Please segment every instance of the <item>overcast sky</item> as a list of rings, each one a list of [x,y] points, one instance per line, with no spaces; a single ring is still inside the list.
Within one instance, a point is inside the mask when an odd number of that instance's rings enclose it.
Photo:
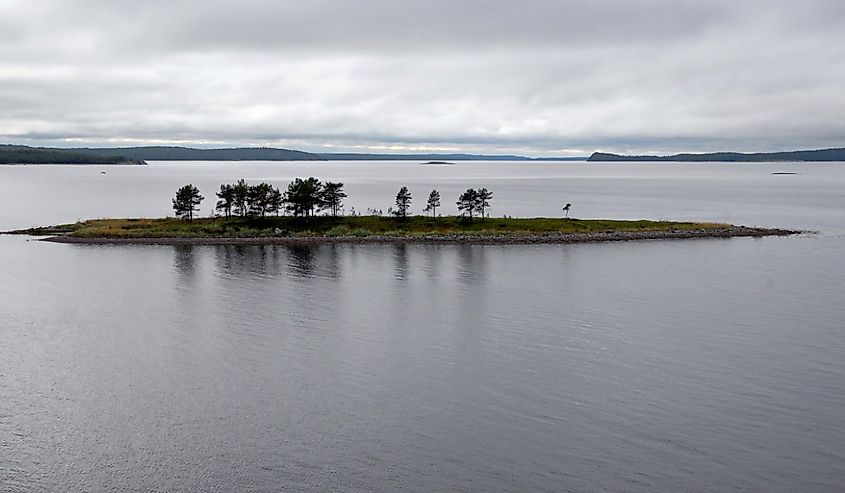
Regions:
[[[511,153],[534,155],[582,155],[598,150],[635,153],[845,147],[845,0],[589,0],[242,0],[236,1],[0,0],[0,142],[63,146],[172,144],[185,145],[268,145],[316,151],[399,152],[421,151]]]

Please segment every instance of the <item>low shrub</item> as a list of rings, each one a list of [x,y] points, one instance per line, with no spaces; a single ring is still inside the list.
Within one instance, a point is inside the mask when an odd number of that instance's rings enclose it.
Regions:
[[[325,232],[325,236],[333,237],[344,236],[350,236],[351,230],[347,226],[343,225],[339,225],[331,228]]]

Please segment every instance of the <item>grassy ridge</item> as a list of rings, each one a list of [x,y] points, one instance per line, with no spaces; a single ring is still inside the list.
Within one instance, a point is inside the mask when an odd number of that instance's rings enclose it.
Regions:
[[[413,216],[403,221],[392,217],[370,216],[340,217],[316,217],[308,219],[284,217],[204,218],[188,222],[173,218],[155,219],[106,219],[90,220],[79,223],[18,231],[22,233],[38,235],[68,234],[80,238],[240,238],[282,236],[371,236],[465,235],[469,236],[646,231],[677,231],[722,229],[731,227],[726,224],[655,221],[629,221],[594,219],[586,220],[554,218],[491,218],[469,222],[454,216],[436,218]]]

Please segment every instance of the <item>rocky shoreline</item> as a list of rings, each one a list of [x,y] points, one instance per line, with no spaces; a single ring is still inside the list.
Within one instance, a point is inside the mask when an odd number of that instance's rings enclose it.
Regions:
[[[251,237],[201,237],[85,238],[69,236],[52,236],[41,241],[72,244],[116,245],[308,245],[331,244],[385,244],[392,243],[506,245],[527,244],[562,244],[652,240],[785,236],[800,234],[801,231],[767,228],[758,228],[742,226],[735,226],[730,228],[712,229],[653,231],[629,231],[578,233],[534,234],[473,235],[447,234],[443,235],[367,236]]]

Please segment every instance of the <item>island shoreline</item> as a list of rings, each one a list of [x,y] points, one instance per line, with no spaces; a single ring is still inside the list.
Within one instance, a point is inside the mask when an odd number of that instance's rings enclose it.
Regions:
[[[216,237],[142,237],[126,238],[104,237],[77,237],[65,235],[50,236],[39,241],[68,244],[97,245],[196,245],[219,246],[232,245],[253,246],[276,245],[369,244],[422,244],[501,245],[542,244],[567,244],[657,240],[702,239],[717,239],[747,237],[757,238],[775,236],[791,236],[807,232],[775,228],[761,228],[741,226],[734,226],[730,228],[691,230],[639,231],[620,231],[575,233],[479,235],[453,234],[441,234],[394,236],[375,235],[362,237],[354,236]]]

